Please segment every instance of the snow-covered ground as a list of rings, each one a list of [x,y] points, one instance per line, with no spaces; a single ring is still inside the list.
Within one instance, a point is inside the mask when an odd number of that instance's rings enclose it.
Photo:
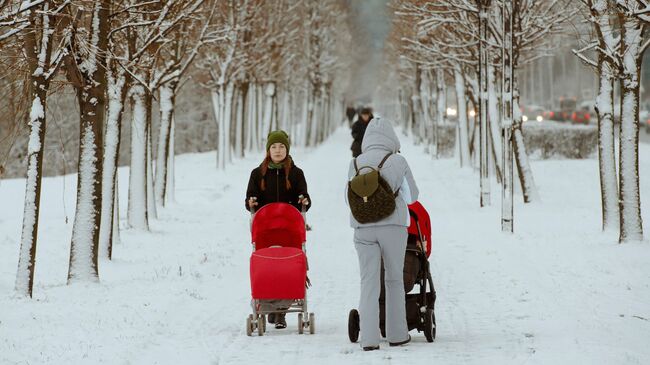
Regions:
[[[309,151],[293,146],[292,155],[306,173],[314,205],[307,218],[314,228],[307,236],[311,271],[310,310],[316,313],[317,335],[298,335],[296,315],[288,316],[288,330],[271,329],[262,337],[246,337],[244,324],[249,308],[248,262],[250,255],[248,217],[242,205],[249,171],[259,163],[261,155],[238,160],[224,172],[215,170],[215,153],[184,155],[177,157],[177,204],[159,211],[159,219],[151,222],[152,233],[122,230],[122,243],[114,248],[114,262],[100,261],[100,284],[66,286],[75,193],[76,176],[44,179],[34,295],[32,300],[14,297],[13,290],[19,246],[25,180],[5,180],[0,186],[0,364],[331,364],[445,364],[650,364],[650,243],[617,245],[615,236],[601,234],[597,160],[535,161],[532,165],[543,202],[525,207],[518,195],[515,207],[515,235],[500,233],[500,191],[493,182],[492,207],[479,209],[477,173],[458,169],[455,160],[433,160],[402,135],[402,152],[410,162],[421,191],[421,200],[431,213],[434,232],[432,271],[438,293],[436,342],[428,344],[422,334],[412,333],[413,341],[405,347],[390,348],[383,342],[381,351],[366,353],[347,340],[347,312],[356,305],[358,292],[358,265],[343,194],[349,158],[349,131],[343,127],[321,146]],[[646,235],[650,237],[650,145],[641,145],[641,189]],[[120,169],[120,210],[126,212],[128,170]]]

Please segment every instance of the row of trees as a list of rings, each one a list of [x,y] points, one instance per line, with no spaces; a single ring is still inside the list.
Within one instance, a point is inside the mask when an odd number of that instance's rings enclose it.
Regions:
[[[502,1],[445,0],[434,3],[414,0],[394,2],[397,17],[390,43],[399,72],[402,121],[408,121],[409,128],[417,128],[426,143],[435,145],[437,141],[437,127],[445,122],[447,85],[453,85],[456,94],[458,115],[459,155],[461,166],[469,166],[472,162],[476,163],[483,149],[499,182],[503,174],[502,142],[501,137],[502,124],[501,105],[503,96],[500,89],[502,76],[503,22],[511,16],[502,12]],[[513,140],[518,171],[525,203],[535,201],[538,197],[527,156],[521,129],[522,120],[519,111],[519,84],[517,72],[522,66],[548,54],[552,46],[549,42],[551,35],[562,31],[563,26],[572,15],[568,1],[536,1],[514,0],[509,11],[513,12],[512,66],[514,70],[513,88],[514,108]],[[482,194],[489,205],[489,186],[482,184]],[[483,33],[480,26],[481,7],[483,11],[485,28]],[[480,142],[483,131],[487,143],[482,147]],[[474,123],[470,123],[470,116],[477,116]],[[481,120],[486,121],[482,129]],[[431,149],[435,153],[436,149],[433,145]]]
[[[124,139],[121,133],[124,115],[130,116],[130,171],[127,220],[129,228],[149,230],[149,219],[156,217],[156,208],[173,201],[174,115],[177,96],[183,85],[211,89],[219,140],[217,147],[219,167],[223,169],[234,154],[240,156],[263,145],[263,139],[272,128],[288,128],[305,145],[316,145],[335,127],[332,122],[341,111],[345,59],[343,50],[349,47],[342,15],[347,10],[340,1],[283,0],[271,2],[259,0],[32,0],[0,0],[0,58],[14,60],[11,72],[2,77],[13,77],[29,96],[29,107],[24,110],[30,131],[24,215],[16,287],[19,293],[32,296],[38,227],[44,139],[47,123],[47,98],[60,89],[50,87],[55,84],[76,89],[80,130],[77,202],[71,245],[68,281],[98,281],[98,259],[101,255],[111,259],[114,242],[119,240],[117,181],[118,151]],[[154,166],[153,112],[159,110],[159,129]],[[293,113],[297,108],[303,115]]]
[[[398,94],[400,118],[408,130],[416,130],[419,141],[425,143],[431,153],[436,154],[440,127],[445,124],[447,87],[453,88],[456,94],[458,118],[457,135],[460,164],[466,166],[472,164],[481,166],[481,205],[490,204],[488,171],[494,172],[499,182],[503,181],[507,160],[503,154],[503,147],[512,144],[524,202],[539,200],[523,140],[518,71],[528,64],[552,54],[558,34],[566,34],[568,29],[584,29],[579,13],[585,13],[594,30],[584,38],[586,46],[574,52],[598,72],[600,81],[597,102],[599,125],[599,151],[604,229],[620,228],[620,242],[642,240],[638,173],[639,81],[643,51],[649,44],[645,29],[650,9],[647,1],[627,0],[582,0],[578,2],[563,0],[542,1],[524,0],[443,0],[434,2],[408,0],[391,2],[396,14],[388,48],[392,56],[389,64],[397,71],[394,78],[400,85]],[[617,177],[614,151],[613,92],[615,81],[620,82],[622,119],[620,133],[619,173]],[[512,68],[512,91],[501,87],[509,76],[504,70],[505,60]],[[512,97],[514,114],[511,127],[503,107]],[[512,46],[504,30],[504,22],[512,17]],[[504,127],[512,132],[512,139],[503,140]],[[512,48],[512,56],[504,60],[504,50]]]
[[[650,21],[650,2],[643,0],[580,0],[582,10],[592,29],[583,39],[584,47],[573,51],[587,64],[594,69],[598,76],[598,93],[596,99],[596,113],[598,118],[599,136],[599,164],[602,208],[603,230],[613,230],[619,228],[619,242],[643,240],[639,184],[638,148],[639,144],[639,116],[641,67],[644,53],[650,43],[650,37],[647,33],[647,28]],[[618,175],[616,165],[614,110],[614,87],[620,87],[620,110]]]

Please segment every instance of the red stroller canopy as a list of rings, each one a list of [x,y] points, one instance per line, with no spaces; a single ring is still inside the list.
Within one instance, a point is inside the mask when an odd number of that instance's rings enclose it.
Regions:
[[[426,240],[427,244],[426,251],[427,249],[427,257],[429,257],[431,250],[431,229],[430,218],[428,213],[424,207],[417,201],[407,206],[411,215],[410,220],[410,225],[408,228],[408,233],[413,235],[418,236],[418,232],[416,224],[416,220],[414,219],[413,214],[417,216],[419,222],[420,230],[422,237],[419,238],[422,240]]]
[[[252,222],[252,242],[256,244],[256,249],[260,249],[275,246],[302,248],[302,244],[306,241],[305,223],[301,213],[296,208],[289,204],[285,203],[271,203],[262,207],[255,215]]]

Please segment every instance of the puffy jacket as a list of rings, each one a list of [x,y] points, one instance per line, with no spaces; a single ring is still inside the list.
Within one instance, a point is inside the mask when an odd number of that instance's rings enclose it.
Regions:
[[[258,205],[256,210],[269,203],[278,202],[283,202],[288,203],[300,210],[302,208],[298,201],[298,197],[302,195],[309,199],[309,205],[305,208],[308,210],[311,206],[312,202],[307,190],[307,185],[303,171],[292,163],[292,167],[289,173],[289,181],[291,185],[291,189],[287,190],[286,187],[285,173],[284,169],[268,169],[266,176],[262,177],[261,167],[255,168],[251,173],[246,194],[245,205],[246,209],[250,210],[247,202],[250,197],[257,197]],[[265,190],[261,190],[260,182],[263,177],[265,180]]]
[[[419,191],[409,166],[405,158],[399,154],[400,142],[390,122],[376,117],[368,124],[362,143],[362,153],[357,158],[357,164],[359,168],[366,166],[377,168],[383,158],[389,153],[393,153],[385,162],[380,172],[382,178],[386,180],[394,192],[400,188],[396,201],[396,209],[391,215],[381,221],[364,224],[358,223],[350,213],[350,224],[353,228],[373,226],[396,225],[408,227],[410,222],[407,205],[418,199]],[[356,174],[354,166],[354,159],[349,164],[348,180],[352,179]],[[411,196],[406,196],[405,191],[409,191]]]

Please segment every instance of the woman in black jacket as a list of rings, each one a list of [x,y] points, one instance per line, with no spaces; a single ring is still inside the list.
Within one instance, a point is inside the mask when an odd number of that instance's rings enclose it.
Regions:
[[[280,202],[288,203],[300,210],[304,207],[307,211],[311,206],[311,201],[308,193],[307,186],[303,171],[295,165],[289,153],[290,147],[289,137],[286,132],[280,130],[269,133],[266,146],[266,155],[261,165],[251,172],[246,195],[246,210],[258,209],[269,203]],[[285,314],[281,313],[269,315],[269,323],[275,323],[276,328],[286,328]]]

